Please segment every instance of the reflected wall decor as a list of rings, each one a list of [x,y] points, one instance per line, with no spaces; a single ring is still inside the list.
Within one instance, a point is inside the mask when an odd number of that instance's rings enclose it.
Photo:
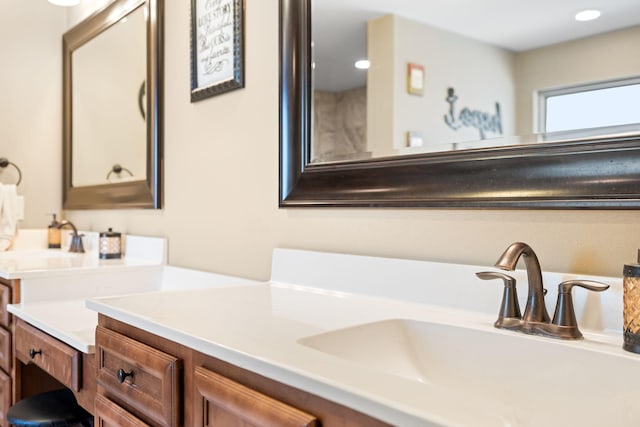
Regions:
[[[423,96],[424,92],[425,71],[423,66],[418,64],[413,63],[409,63],[407,67],[407,90],[410,94]]]

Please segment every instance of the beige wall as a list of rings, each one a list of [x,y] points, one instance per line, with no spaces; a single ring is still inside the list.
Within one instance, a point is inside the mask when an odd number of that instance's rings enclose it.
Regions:
[[[23,177],[17,192],[25,197],[25,219],[22,224],[46,224],[48,219],[46,213],[60,212],[62,187],[62,150],[61,145],[62,107],[61,102],[62,84],[61,35],[65,29],[65,13],[63,9],[54,6],[45,1],[1,0],[0,5],[0,84],[0,157],[5,157],[17,164],[22,171]],[[12,167],[0,175],[0,181],[13,184],[17,177]]]
[[[73,211],[66,214],[82,228],[101,230],[111,227],[124,232],[151,235],[166,235],[169,240],[169,257],[172,264],[265,279],[269,277],[271,252],[274,247],[287,247],[490,265],[508,244],[517,240],[528,241],[537,252],[543,267],[548,270],[620,275],[623,263],[633,260],[640,243],[640,214],[635,211],[504,211],[400,209],[278,209],[278,0],[246,0],[246,88],[194,103],[189,103],[189,2],[166,0],[165,191],[165,209],[158,211],[137,210],[123,211]],[[30,179],[39,179],[39,193],[46,198],[51,192],[59,194],[61,184],[58,169],[46,175],[32,172]],[[58,124],[57,111],[51,111],[42,121]],[[28,128],[32,123],[26,110],[20,125]],[[47,222],[38,218],[29,225],[44,226]],[[47,144],[61,144],[57,136],[48,140]],[[48,73],[56,72],[58,66],[52,66]]]
[[[394,154],[394,119],[396,108],[396,98],[394,94],[395,66],[395,21],[393,15],[387,15],[376,19],[368,20],[367,25],[367,56],[370,61],[371,65],[367,73],[367,136],[366,140],[367,150],[377,157]]]

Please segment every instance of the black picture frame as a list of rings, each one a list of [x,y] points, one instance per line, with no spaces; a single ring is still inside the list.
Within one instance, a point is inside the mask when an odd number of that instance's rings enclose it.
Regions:
[[[390,207],[526,209],[640,209],[640,137],[636,135],[510,146],[322,164],[311,164],[310,157],[312,100],[311,21],[311,0],[280,0],[280,106],[279,127],[280,137],[279,204],[280,208],[299,207]]]
[[[245,4],[244,0],[191,0],[191,103],[216,95],[244,87],[244,24]]]

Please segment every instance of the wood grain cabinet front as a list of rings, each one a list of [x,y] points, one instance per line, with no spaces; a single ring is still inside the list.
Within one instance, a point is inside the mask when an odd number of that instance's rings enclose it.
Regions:
[[[194,384],[195,408],[195,427],[215,426],[236,427],[319,427],[318,418],[240,384],[225,377],[197,365],[194,370],[193,380]]]
[[[10,322],[11,318],[10,314],[7,309],[7,304],[11,304],[11,286],[1,283],[0,284],[0,325],[6,328],[10,328]]]
[[[0,278],[0,427],[10,427],[6,420],[6,413],[15,399],[14,395],[15,391],[13,383],[15,374],[15,367],[13,361],[13,335],[12,331],[13,327],[13,318],[7,310],[7,304],[19,302],[20,288],[20,281],[16,279],[8,280]]]
[[[67,387],[74,391],[80,391],[82,380],[82,358],[79,351],[56,339],[44,332],[19,319],[15,323],[15,356],[24,364],[33,363],[37,365]]]
[[[177,427],[180,423],[180,412],[182,360],[143,343],[108,329],[98,326],[96,333],[97,377],[98,391],[142,420],[156,426],[169,427]]]
[[[12,400],[12,384],[11,377],[3,371],[0,371],[0,426],[5,427],[10,426],[6,419],[6,413],[11,406]]]
[[[12,364],[12,335],[10,331],[0,326],[0,369],[7,373],[11,372]]]
[[[95,402],[95,426],[100,427],[150,427],[149,425],[102,395],[97,395]]]

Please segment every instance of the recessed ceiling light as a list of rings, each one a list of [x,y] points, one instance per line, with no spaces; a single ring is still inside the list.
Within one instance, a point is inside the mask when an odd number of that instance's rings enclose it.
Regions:
[[[600,17],[601,13],[599,10],[584,10],[580,12],[579,12],[575,15],[575,19],[578,21],[589,21],[594,20]]]
[[[48,0],[50,3],[59,6],[74,6],[79,4],[81,0]]]
[[[368,60],[359,60],[355,62],[354,66],[358,69],[369,69],[370,67],[370,61]]]

